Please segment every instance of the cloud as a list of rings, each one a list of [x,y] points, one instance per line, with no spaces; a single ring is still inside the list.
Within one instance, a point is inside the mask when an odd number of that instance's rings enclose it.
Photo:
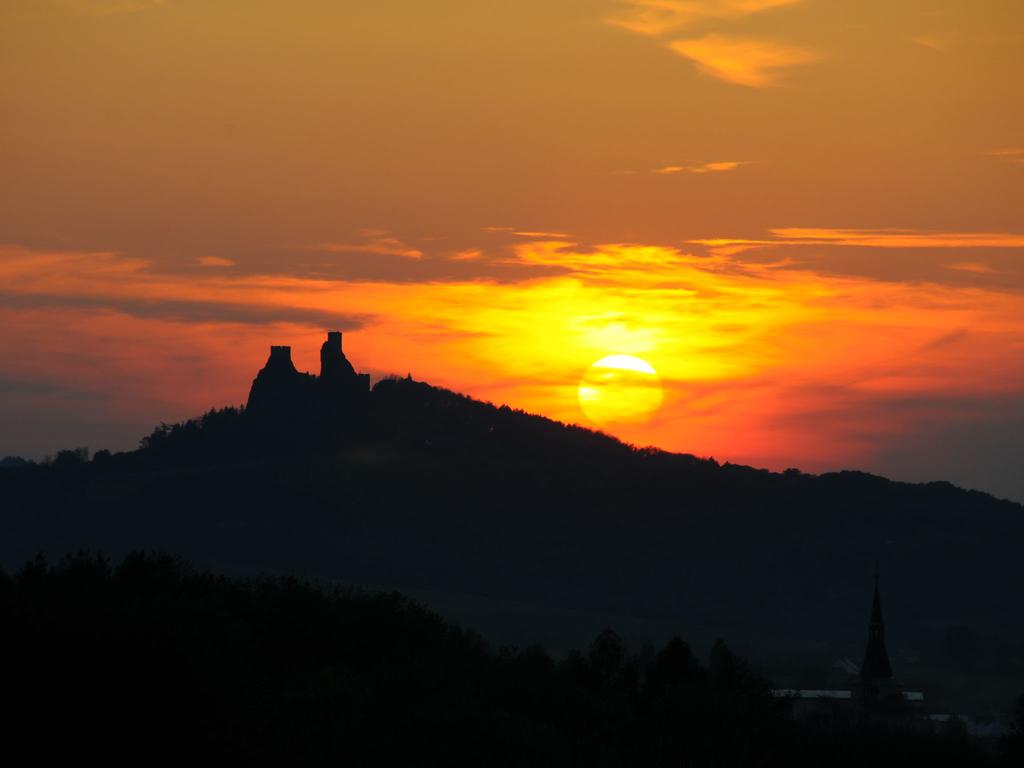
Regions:
[[[844,229],[822,228],[777,228],[770,231],[777,237],[797,242],[812,241],[851,246],[867,246],[893,248],[961,248],[965,247],[1004,248],[1024,247],[1024,234],[973,232],[940,232],[906,229]]]
[[[551,239],[557,239],[562,240],[570,237],[568,233],[540,230],[519,229],[515,227],[503,226],[488,226],[481,228],[481,231],[490,234],[509,234],[517,237],[528,238]]]
[[[659,37],[669,32],[689,27],[701,21],[734,19],[769,10],[798,4],[802,0],[622,0],[627,7],[621,13],[606,19],[608,23],[645,36]]]
[[[986,156],[997,158],[1006,162],[1015,163],[1020,163],[1024,164],[1024,148],[1004,148],[984,152]]]
[[[742,165],[750,164],[748,161],[722,161],[720,162],[711,162],[698,165],[674,165],[666,166],[653,170],[652,173],[663,175],[688,174],[700,174],[724,172],[735,170]]]
[[[384,230],[364,230],[360,233],[367,238],[363,243],[321,243],[313,246],[312,250],[334,253],[347,253],[368,254],[392,256],[415,260],[423,259],[424,255],[422,250],[407,245],[400,240]]]
[[[723,81],[750,87],[764,88],[775,84],[784,70],[813,61],[819,57],[805,48],[757,38],[728,36],[711,31],[702,37],[673,40],[668,47],[679,55],[694,62],[700,71]],[[661,37],[708,22],[731,22],[754,14],[799,4],[802,0],[621,0],[627,6],[621,13],[606,19],[607,23],[649,37]]]
[[[919,45],[927,48],[936,52],[944,52],[948,50],[951,44],[948,39],[935,35],[925,34],[927,35],[919,35],[912,38],[912,42]]]
[[[281,305],[199,300],[155,298],[151,299],[120,296],[96,296],[37,293],[22,294],[0,290],[0,301],[6,308],[20,310],[44,309],[105,310],[144,319],[157,319],[190,324],[207,323],[227,323],[265,326],[280,323],[290,323],[319,329],[328,327],[352,330],[362,326],[367,318],[320,308],[306,308]]]
[[[221,267],[233,267],[236,263],[234,260],[217,256],[201,256],[196,259],[199,266],[216,268]]]
[[[568,234],[559,232],[539,231],[533,231],[528,230],[524,231],[514,231],[512,234],[519,237],[529,238],[552,239],[562,240],[568,238]]]
[[[466,249],[452,253],[448,258],[454,261],[472,261],[479,260],[483,255],[482,250],[475,248]]]
[[[757,39],[729,37],[712,33],[701,38],[672,41],[668,46],[678,54],[694,62],[701,72],[726,82],[750,87],[763,88],[775,85],[785,70],[814,61],[818,57],[809,50],[795,46]]]
[[[771,229],[773,239],[751,239],[719,238],[692,240],[688,242],[709,246],[721,255],[731,255],[756,248],[778,246],[819,246],[860,247],[908,249],[931,248],[1024,248],[1024,234],[1011,233],[961,232],[940,232],[906,229],[870,229],[804,228],[792,227]]]
[[[977,274],[995,274],[996,270],[984,262],[972,261],[970,262],[961,262],[944,265],[948,269],[967,272]]]
[[[108,311],[143,319],[152,319],[190,324],[223,323],[254,325],[289,323],[316,328],[332,327],[357,328],[365,322],[367,314],[347,312],[302,300],[296,291],[302,280],[261,276],[227,277],[218,271],[208,277],[155,273],[146,261],[108,252],[46,252],[3,246],[0,252],[0,307],[21,311],[41,310]]]

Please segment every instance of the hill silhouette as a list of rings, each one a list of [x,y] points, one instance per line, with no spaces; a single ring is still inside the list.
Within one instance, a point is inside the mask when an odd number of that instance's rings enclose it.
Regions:
[[[795,470],[776,473],[625,444],[607,435],[479,401],[408,378],[387,378],[363,394],[358,409],[306,410],[304,417],[261,418],[243,408],[216,409],[197,419],[156,428],[135,451],[123,453],[64,451],[47,464],[9,462],[0,473],[0,559],[12,569],[41,551],[54,558],[85,547],[117,558],[137,548],[170,551],[228,574],[297,574],[355,584],[383,585],[416,594],[466,597],[450,614],[476,625],[472,605],[529,605],[541,612],[481,627],[500,640],[543,641],[556,650],[581,641],[560,636],[536,616],[575,612],[632,621],[639,638],[660,642],[676,631],[705,644],[720,634],[788,674],[802,675],[810,657],[826,666],[837,656],[862,654],[872,568],[877,562],[885,575],[887,610],[896,673],[909,681],[930,674],[933,690],[956,688],[964,675],[984,675],[999,697],[1024,688],[1024,574],[1014,566],[1024,537],[1024,508],[946,483],[906,484],[854,471],[811,476]]]

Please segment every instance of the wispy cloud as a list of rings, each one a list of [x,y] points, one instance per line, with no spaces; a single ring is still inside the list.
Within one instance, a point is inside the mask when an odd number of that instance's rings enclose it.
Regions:
[[[217,268],[232,267],[237,263],[234,260],[222,257],[210,255],[197,257],[197,262],[199,266],[211,268]]]
[[[945,265],[947,269],[972,273],[977,274],[993,274],[997,271],[986,263],[977,261],[972,261],[968,262],[958,262]]]
[[[911,38],[912,42],[916,44],[937,52],[945,52],[950,48],[951,44],[948,38],[932,34],[923,34]]]
[[[777,8],[799,4],[800,0],[623,0],[625,7],[622,12],[606,19],[608,23],[642,35],[657,37],[673,31],[689,27],[701,21],[733,19]]]
[[[111,312],[140,319],[154,319],[186,324],[239,324],[265,327],[280,323],[300,325],[318,329],[327,327],[351,330],[363,325],[365,318],[323,308],[310,308],[227,301],[134,297],[109,293],[105,295],[78,295],[55,293],[19,293],[0,290],[0,301],[6,309],[23,310],[74,310]]]
[[[818,58],[816,54],[804,48],[765,40],[731,37],[712,33],[696,39],[672,41],[668,46],[678,54],[694,62],[700,71],[712,77],[734,84],[757,88],[765,88],[775,85],[786,70],[811,62]]]
[[[671,165],[652,170],[652,173],[663,175],[688,174],[701,174],[725,172],[734,170],[743,165],[749,164],[749,161],[720,161],[694,165]]]
[[[1011,163],[1024,163],[1024,148],[1004,148],[988,151],[984,153],[987,156],[996,158]]]
[[[385,230],[364,230],[360,233],[366,238],[363,242],[345,243],[328,242],[314,245],[311,249],[332,253],[348,253],[393,256],[415,260],[423,259],[424,255],[422,250],[408,245]]]
[[[798,241],[816,241],[851,246],[865,246],[899,248],[962,248],[966,247],[1007,248],[1024,247],[1024,234],[977,232],[938,232],[908,229],[844,229],[822,228],[777,228],[770,230],[776,237]]]
[[[522,229],[509,226],[486,226],[481,228],[481,231],[490,234],[508,234],[518,237],[535,239],[554,239],[563,240],[570,237],[568,233],[542,230]]]
[[[524,231],[515,231],[511,233],[517,237],[544,239],[554,239],[563,240],[569,237],[568,233],[545,231],[522,230]]]
[[[802,0],[622,0],[625,7],[622,12],[607,19],[610,24],[648,37],[665,37],[672,33],[702,26],[709,31],[701,37],[672,40],[669,44],[671,50],[694,63],[700,71],[725,82],[759,88],[773,86],[785,70],[813,61],[818,55],[802,47],[761,38],[724,35],[713,30],[717,24],[784,7],[797,5]]]
[[[481,259],[483,255],[482,249],[473,248],[458,251],[450,254],[448,258],[453,261],[473,261]]]
[[[30,311],[44,309],[111,312],[138,318],[163,320],[189,324],[226,323],[267,326],[277,323],[290,323],[317,328],[333,325],[352,328],[361,325],[362,318],[325,306],[291,300],[269,301],[268,285],[300,285],[301,281],[251,276],[243,278],[215,270],[201,277],[157,273],[148,261],[111,252],[45,252],[0,245],[0,305],[8,310]]]
[[[960,232],[941,232],[905,229],[782,228],[770,229],[773,238],[761,239],[717,238],[689,241],[710,247],[720,254],[733,254],[756,248],[784,245],[791,246],[808,246],[823,245],[845,247],[904,248],[1024,248],[1024,234],[1014,233]]]

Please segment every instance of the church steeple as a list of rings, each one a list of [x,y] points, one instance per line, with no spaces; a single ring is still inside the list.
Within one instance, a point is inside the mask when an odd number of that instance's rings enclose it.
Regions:
[[[864,659],[861,669],[861,677],[864,682],[871,681],[879,682],[892,680],[893,674],[885,643],[885,631],[881,605],[879,582],[879,576],[876,569],[873,601],[868,636],[868,640]]]

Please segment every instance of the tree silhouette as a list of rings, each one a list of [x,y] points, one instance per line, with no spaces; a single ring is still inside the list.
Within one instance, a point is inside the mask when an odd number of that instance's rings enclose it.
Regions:
[[[848,723],[841,727],[793,718],[748,663],[719,641],[706,666],[676,637],[642,663],[610,629],[597,636],[586,651],[555,661],[539,648],[490,650],[480,637],[450,624],[397,594],[370,594],[288,578],[230,579],[195,568],[177,557],[133,552],[115,566],[104,557],[79,552],[51,567],[43,557],[28,562],[11,577],[0,572],[0,616],[4,621],[0,665],[8,708],[4,752],[13,765],[27,758],[45,764],[102,754],[107,763],[179,764],[197,756],[258,764],[452,765],[729,766],[994,765],[994,759],[963,731]],[[1023,699],[1015,732],[1003,744],[1008,766],[1019,756]]]

